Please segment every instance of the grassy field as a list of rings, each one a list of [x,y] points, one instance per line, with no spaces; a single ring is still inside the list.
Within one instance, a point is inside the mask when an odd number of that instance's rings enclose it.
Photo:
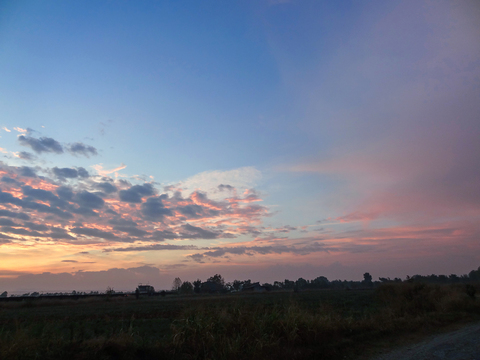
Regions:
[[[426,331],[458,322],[480,319],[480,300],[467,291],[465,285],[432,286],[432,285],[402,283],[385,285],[375,290],[335,290],[294,292],[274,292],[259,294],[235,294],[192,296],[148,297],[137,299],[133,297],[76,300],[34,299],[17,303],[0,303],[0,359],[305,359],[335,359],[356,358],[373,347],[380,341],[420,331]]]

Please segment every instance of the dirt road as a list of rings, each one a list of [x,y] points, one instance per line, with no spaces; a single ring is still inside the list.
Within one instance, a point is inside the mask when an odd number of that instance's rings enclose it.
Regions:
[[[402,347],[393,351],[382,354],[372,358],[371,360],[463,360],[480,360],[480,322],[467,326],[459,330],[439,335],[432,336],[421,342],[416,344]]]

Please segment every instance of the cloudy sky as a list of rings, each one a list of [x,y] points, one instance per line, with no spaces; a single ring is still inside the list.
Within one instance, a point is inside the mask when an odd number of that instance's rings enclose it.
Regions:
[[[220,273],[227,279],[267,281],[325,276],[332,279],[360,279],[365,271],[375,278],[425,274],[463,274],[480,266],[480,7],[478,1],[344,1],[336,2],[300,0],[210,1],[7,1],[0,2],[0,291],[103,290],[108,286],[131,291],[141,281],[167,290],[175,277],[192,281]]]

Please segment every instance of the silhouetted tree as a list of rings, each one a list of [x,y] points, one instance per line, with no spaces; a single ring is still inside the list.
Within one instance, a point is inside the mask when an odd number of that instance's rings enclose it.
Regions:
[[[365,272],[363,276],[364,278],[364,283],[367,284],[371,284],[372,282],[372,277],[367,271],[366,274]]]
[[[303,279],[304,278],[299,278],[295,283],[295,284],[297,288],[297,290],[299,290],[303,288],[308,284],[307,280]]]
[[[480,267],[476,270],[472,270],[468,275],[470,280],[476,281],[480,281]]]
[[[199,279],[198,279],[193,282],[194,290],[195,293],[200,293],[202,281]]]
[[[225,283],[224,279],[223,278],[220,274],[216,274],[206,280],[217,284],[222,286],[223,287]]]
[[[232,284],[233,289],[237,291],[240,290],[241,286],[242,286],[243,282],[238,280],[234,280]]]
[[[186,281],[184,282],[183,282],[179,289],[179,292],[183,294],[189,294],[193,293],[194,289],[194,287],[191,282]]]
[[[317,288],[321,289],[330,287],[330,283],[328,279],[327,278],[323,276],[320,276],[311,281],[312,288]]]
[[[273,285],[269,283],[263,283],[262,285],[267,291],[271,291],[273,289]]]
[[[173,280],[172,286],[172,290],[174,291],[178,291],[182,284],[181,278],[177,277]]]
[[[449,274],[449,278],[450,282],[455,283],[456,283],[460,282],[460,278],[455,274],[451,274],[450,276]]]
[[[275,289],[282,289],[283,287],[283,282],[279,281],[275,281],[273,286],[274,286]]]

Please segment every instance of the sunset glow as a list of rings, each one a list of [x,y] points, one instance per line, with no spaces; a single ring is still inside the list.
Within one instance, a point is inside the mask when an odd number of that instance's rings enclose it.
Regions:
[[[191,281],[220,273],[229,281],[249,278],[257,282],[325,276],[331,279],[361,279],[363,273],[392,278],[418,274],[464,274],[480,265],[480,7],[476,1],[449,2],[409,1],[335,2],[266,0],[262,1],[202,2],[7,2],[0,6],[0,110],[0,291],[103,290],[108,286],[131,291],[142,281],[167,290],[175,277]]]

